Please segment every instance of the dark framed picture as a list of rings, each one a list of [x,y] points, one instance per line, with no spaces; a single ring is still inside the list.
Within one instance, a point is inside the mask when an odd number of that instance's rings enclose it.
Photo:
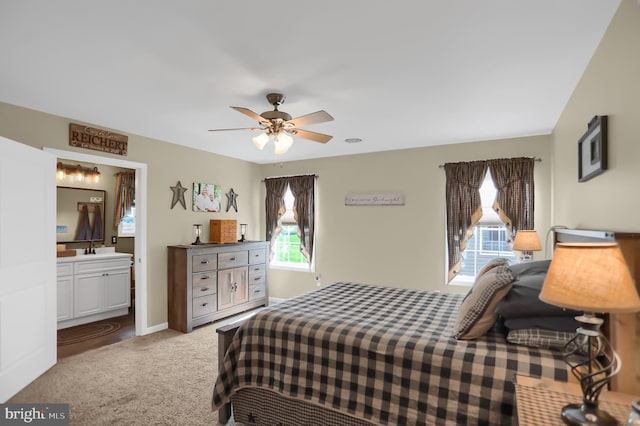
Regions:
[[[579,182],[584,182],[604,172],[607,168],[607,116],[596,116],[589,122],[587,132],[581,137],[578,143],[578,155],[579,159],[578,170],[578,174]]]

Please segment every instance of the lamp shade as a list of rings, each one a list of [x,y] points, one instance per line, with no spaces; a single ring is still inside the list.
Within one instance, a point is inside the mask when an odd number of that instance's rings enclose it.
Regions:
[[[535,230],[521,230],[517,231],[513,246],[513,249],[519,251],[540,251],[542,248],[536,232]]]
[[[621,251],[617,243],[558,243],[556,248],[539,297],[543,302],[566,308],[588,312],[627,313],[640,311],[640,300],[635,285]]]
[[[261,133],[261,134],[252,138],[252,140],[254,144],[258,149],[262,150],[264,147],[269,141],[269,137],[267,133]]]
[[[282,154],[286,153],[288,149],[292,146],[293,142],[293,138],[288,135],[285,132],[281,131],[275,135],[274,146],[275,144],[275,154]]]

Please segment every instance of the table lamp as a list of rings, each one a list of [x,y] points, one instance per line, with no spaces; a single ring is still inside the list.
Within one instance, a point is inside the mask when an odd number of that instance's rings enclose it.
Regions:
[[[517,231],[513,246],[513,250],[520,251],[521,253],[520,260],[521,262],[532,261],[532,252],[542,250],[541,245],[535,230],[520,230]]]
[[[561,412],[562,420],[568,425],[617,425],[617,421],[605,411],[598,408],[598,398],[601,391],[621,369],[620,358],[600,331],[603,320],[593,313],[628,313],[640,311],[640,300],[635,285],[621,251],[617,243],[558,243],[550,265],[539,298],[544,302],[565,308],[584,311],[583,315],[575,318],[582,324],[577,330],[576,336],[565,345],[563,352],[565,362],[570,366],[572,374],[579,380],[583,396],[582,404],[567,404]]]

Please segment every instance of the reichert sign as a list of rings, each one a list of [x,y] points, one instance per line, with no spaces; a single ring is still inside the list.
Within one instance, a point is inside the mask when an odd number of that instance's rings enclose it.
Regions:
[[[126,156],[127,154],[128,136],[86,126],[70,123],[69,132],[69,145],[89,149]]]

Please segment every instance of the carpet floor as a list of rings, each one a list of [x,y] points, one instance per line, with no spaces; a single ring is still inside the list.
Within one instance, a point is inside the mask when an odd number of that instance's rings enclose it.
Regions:
[[[211,411],[211,399],[213,386],[218,373],[216,325],[198,327],[188,335],[170,329],[130,339],[97,349],[64,358],[7,402],[14,403],[70,403],[70,425],[162,425],[181,426],[218,425],[217,412]]]

